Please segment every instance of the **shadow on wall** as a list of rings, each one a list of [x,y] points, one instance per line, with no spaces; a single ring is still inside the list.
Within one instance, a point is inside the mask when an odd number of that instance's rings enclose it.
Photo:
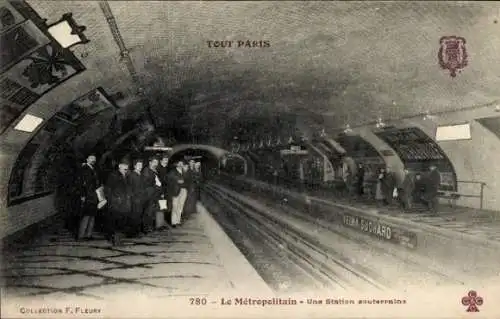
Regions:
[[[56,211],[66,218],[66,227],[69,229],[73,229],[77,226],[79,209],[78,205],[80,201],[75,196],[78,192],[78,186],[76,182],[78,171],[82,164],[81,159],[74,153],[67,151],[57,167],[54,167],[56,176],[55,180],[57,184],[55,189],[54,204]]]

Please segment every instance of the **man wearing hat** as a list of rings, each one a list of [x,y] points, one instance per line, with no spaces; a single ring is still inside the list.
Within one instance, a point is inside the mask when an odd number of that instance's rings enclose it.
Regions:
[[[145,168],[142,173],[144,187],[145,187],[144,191],[145,197],[143,219],[143,232],[150,232],[153,227],[157,229],[163,229],[165,225],[164,222],[164,217],[159,215],[160,210],[159,201],[162,197],[162,183],[158,174],[158,168],[159,162],[157,157],[150,157],[148,167]]]
[[[166,154],[161,157],[160,163],[158,167],[158,176],[162,185],[162,192],[167,200],[167,208],[165,212],[158,212],[158,218],[163,218],[163,222],[161,224],[165,224],[167,220],[171,219],[167,217],[170,217],[172,205],[170,198],[168,195],[167,181],[168,169],[169,158]]]
[[[423,199],[426,203],[430,212],[437,213],[438,197],[437,198],[439,187],[441,183],[441,178],[440,174],[435,165],[432,165],[429,167],[430,171],[427,177],[425,185],[425,191],[423,195]]]
[[[109,205],[107,219],[107,232],[114,246],[115,245],[120,245],[124,235],[129,235],[132,230],[131,220],[132,208],[131,191],[129,185],[128,177],[129,163],[128,159],[124,158],[119,161],[118,168],[116,171],[111,172],[105,186],[106,195]]]
[[[143,159],[135,159],[133,163],[133,170],[129,172],[128,177],[129,184],[131,193],[132,203],[132,214],[131,219],[133,222],[138,234],[142,232],[142,216],[144,209],[144,197],[145,199],[144,191],[145,187],[144,187],[142,175],[143,165]]]
[[[82,164],[81,170],[79,176],[80,197],[81,205],[81,218],[77,236],[77,240],[87,239],[91,239],[95,221],[95,217],[97,213],[99,201],[97,190],[101,185],[95,166],[96,162],[96,156],[93,154],[89,154],[84,164]]]
[[[174,228],[181,223],[181,218],[187,196],[187,192],[185,179],[184,164],[182,160],[177,161],[175,169],[170,171],[167,178],[168,195],[172,197],[172,204],[171,223]]]
[[[189,158],[187,170],[185,172],[185,186],[187,191],[187,195],[185,204],[184,209],[184,217],[186,218],[192,214],[194,214],[196,210],[196,202],[194,178],[195,170],[195,161],[193,158]]]

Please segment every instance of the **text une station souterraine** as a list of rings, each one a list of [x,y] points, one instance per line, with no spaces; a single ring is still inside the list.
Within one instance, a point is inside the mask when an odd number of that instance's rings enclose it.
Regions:
[[[333,298],[316,299],[310,298],[303,299],[283,298],[271,298],[267,299],[245,298],[221,298],[220,305],[227,306],[272,306],[305,305],[352,305],[375,304],[397,305],[406,304],[406,300],[397,298],[383,299],[361,299],[353,300],[355,299]]]

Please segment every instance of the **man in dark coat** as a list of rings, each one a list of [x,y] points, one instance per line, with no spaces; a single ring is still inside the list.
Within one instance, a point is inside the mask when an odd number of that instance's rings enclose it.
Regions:
[[[440,184],[441,184],[441,179],[440,174],[435,165],[430,166],[430,171],[425,182],[425,191],[423,195],[423,199],[426,203],[430,212],[435,213],[437,212],[438,201],[438,197],[437,197]]]
[[[361,196],[364,194],[364,183],[365,169],[363,164],[359,162],[356,175],[356,190],[358,195]]]
[[[159,165],[157,169],[158,175],[159,177],[161,182],[165,182],[167,178],[168,168],[169,159],[167,156],[163,156],[160,161]],[[166,189],[166,182],[164,186],[163,184],[161,188]]]
[[[406,210],[410,210],[412,207],[413,200],[413,196],[415,185],[414,177],[412,175],[406,168],[404,171],[405,175],[401,186],[399,189],[399,197],[402,208]]]
[[[196,162],[193,176],[193,179],[195,187],[195,198],[197,202],[200,198],[200,190],[203,179],[203,176],[201,170],[201,164],[200,162]]]
[[[382,191],[384,195],[384,202],[387,206],[388,205],[392,204],[393,200],[393,195],[394,189],[396,185],[396,182],[394,174],[389,167],[387,167],[385,173],[385,174],[382,180]]]
[[[77,238],[77,240],[87,239],[91,239],[96,216],[98,209],[98,196],[96,191],[101,185],[98,175],[95,168],[96,160],[96,156],[92,154],[87,157],[86,162],[83,164],[79,173],[79,178],[77,182],[80,188],[80,198],[81,218]]]
[[[168,189],[168,195],[172,197],[172,205],[171,224],[174,228],[181,223],[182,214],[187,195],[187,191],[184,178],[185,176],[184,168],[184,164],[181,160],[176,163],[176,168],[168,173],[168,181],[167,185]]]
[[[425,186],[424,181],[420,172],[417,172],[415,175],[414,183],[413,198],[413,202],[416,203],[422,203],[423,197],[423,195],[425,191]]]
[[[163,217],[165,221],[170,220],[170,216],[171,212],[172,204],[169,200],[170,197],[167,194],[168,191],[167,186],[167,182],[168,166],[169,160],[168,156],[163,156],[160,161],[160,163],[157,170],[158,172],[158,176],[162,185],[162,193],[167,200],[167,211],[163,213]]]
[[[144,186],[142,175],[143,161],[139,159],[134,161],[134,170],[129,173],[128,176],[131,195],[131,205],[132,203],[131,212],[131,220],[138,235],[142,230],[141,226],[142,224],[142,216],[144,209],[145,196],[144,194],[145,184]]]
[[[162,190],[162,184],[157,171],[159,160],[155,157],[151,157],[149,160],[149,165],[143,170],[142,175],[143,179],[145,200],[144,204],[145,206],[142,220],[143,222],[143,232],[150,232],[153,227],[157,229],[164,229],[164,218],[160,218],[160,212],[159,200],[163,197]]]
[[[118,165],[118,170],[110,173],[105,187],[108,204],[107,227],[107,232],[114,246],[115,245],[120,245],[123,237],[123,235],[130,235],[133,230],[131,226],[131,213],[132,209],[131,194],[127,175],[129,167],[128,161],[124,160],[121,160]]]
[[[191,215],[195,213],[196,209],[195,183],[194,176],[195,165],[195,161],[191,159],[189,162],[188,167],[184,169],[184,180],[187,193],[186,201],[185,201],[183,217],[186,219]]]

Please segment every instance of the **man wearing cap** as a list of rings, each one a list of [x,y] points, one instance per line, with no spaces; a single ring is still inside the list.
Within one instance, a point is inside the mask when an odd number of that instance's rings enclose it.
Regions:
[[[172,204],[171,223],[174,228],[181,223],[181,218],[185,203],[187,195],[187,191],[185,181],[184,163],[180,160],[181,161],[176,162],[176,166],[174,170],[170,171],[168,174],[168,180],[167,184],[168,190],[168,195],[172,197]]]

